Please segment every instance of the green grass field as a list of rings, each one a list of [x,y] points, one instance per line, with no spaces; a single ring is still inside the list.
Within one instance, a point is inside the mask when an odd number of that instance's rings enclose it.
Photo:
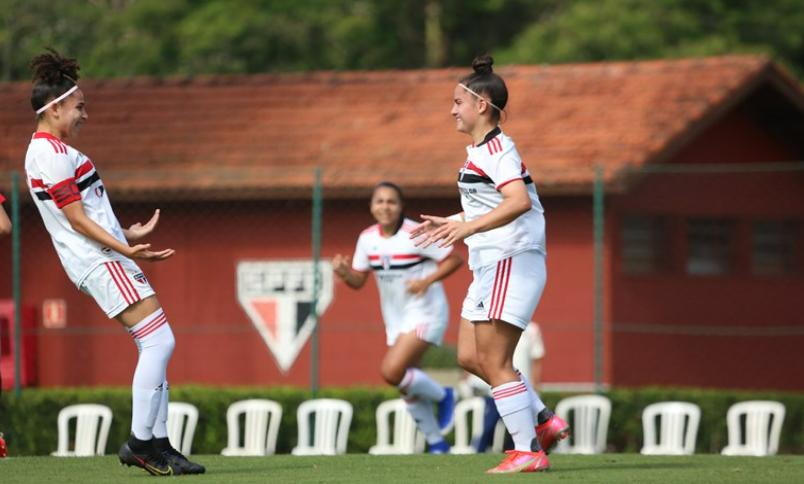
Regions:
[[[804,482],[804,456],[746,457],[726,457],[718,455],[699,455],[680,457],[664,457],[621,454],[586,456],[554,455],[551,459],[551,469],[548,473],[494,476],[484,474],[485,470],[499,462],[501,456],[488,454],[461,456],[439,455],[393,456],[351,455],[334,457],[302,457],[283,455],[260,458],[251,457],[193,456],[195,460],[207,466],[207,474],[180,478],[200,483],[285,483],[292,484],[315,483],[455,483],[466,484],[488,482],[521,482],[643,483],[771,483],[776,484]],[[48,484],[75,483],[79,484],[144,482],[153,478],[138,469],[120,466],[115,456],[93,458],[24,457],[0,459],[0,484]]]

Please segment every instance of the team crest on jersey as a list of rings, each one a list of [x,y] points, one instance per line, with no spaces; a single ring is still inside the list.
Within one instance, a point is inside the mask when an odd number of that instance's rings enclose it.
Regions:
[[[392,256],[388,255],[380,255],[380,260],[382,267],[384,270],[388,270],[391,266],[392,260]]]
[[[102,253],[108,255],[112,253],[112,249],[111,249],[108,247],[105,246],[101,248]]]
[[[103,185],[100,185],[96,187],[95,190],[96,195],[100,198],[102,198],[105,191],[105,189]]]
[[[133,276],[133,279],[137,282],[141,284],[147,284],[148,282],[146,278],[142,272],[139,273]]]
[[[313,309],[315,274],[312,260],[258,260],[238,262],[236,270],[238,303],[243,309],[271,352],[280,369],[285,373],[289,370],[315,328]],[[316,309],[319,316],[325,312],[332,300],[334,284],[331,264],[327,261],[321,261],[318,268],[319,278],[318,300]]]

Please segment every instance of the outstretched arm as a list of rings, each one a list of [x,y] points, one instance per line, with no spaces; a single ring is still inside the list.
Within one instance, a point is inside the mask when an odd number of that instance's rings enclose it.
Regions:
[[[531,209],[532,205],[524,182],[519,179],[503,186],[500,190],[504,200],[496,207],[486,214],[471,221],[467,222],[452,217],[448,218],[421,215],[425,222],[415,229],[410,237],[426,234],[415,241],[417,246],[422,244],[426,247],[433,243],[440,241],[439,247],[448,247],[474,234],[488,231],[508,224]],[[429,226],[423,228],[419,232],[419,228],[429,223]]]
[[[62,209],[71,225],[73,229],[82,235],[95,241],[129,258],[150,261],[158,261],[166,259],[174,255],[175,251],[172,249],[167,249],[155,252],[150,250],[150,244],[141,244],[131,247],[121,242],[88,217],[84,211],[82,202],[76,201],[62,207]]]

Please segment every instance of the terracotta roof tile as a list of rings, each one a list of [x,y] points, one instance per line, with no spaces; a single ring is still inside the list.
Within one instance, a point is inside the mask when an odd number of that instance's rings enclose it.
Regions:
[[[419,71],[325,72],[161,79],[152,77],[81,81],[90,118],[79,139],[70,141],[96,161],[101,175],[118,197],[150,197],[178,189],[219,198],[281,196],[311,187],[313,170],[320,166],[328,193],[348,195],[353,188],[363,189],[382,179],[394,179],[415,194],[454,193],[455,179],[468,138],[456,132],[450,114],[453,86],[468,70],[451,68]],[[514,138],[527,166],[545,188],[556,192],[586,190],[595,165],[604,164],[610,171],[648,163],[718,105],[746,89],[757,77],[779,71],[764,57],[728,56],[713,58],[541,66],[504,66],[498,70],[509,86],[509,119],[502,129]],[[5,107],[0,123],[0,171],[21,170],[28,139],[35,126],[29,104],[29,83],[0,84],[0,101]]]

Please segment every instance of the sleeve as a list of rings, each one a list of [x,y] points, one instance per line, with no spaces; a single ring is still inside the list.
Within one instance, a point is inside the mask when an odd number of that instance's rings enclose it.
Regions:
[[[487,173],[494,183],[497,190],[499,190],[504,186],[509,183],[516,180],[522,179],[523,167],[521,159],[515,149],[510,149],[500,154],[498,160],[492,160]]]
[[[55,153],[48,156],[39,157],[38,164],[43,183],[47,191],[59,209],[71,203],[82,200],[75,178],[75,170],[68,155]]]
[[[368,254],[365,248],[364,236],[360,236],[358,240],[353,258],[352,259],[352,269],[359,272],[368,272],[370,269]]]
[[[5,198],[1,192],[0,193],[0,204],[4,203],[6,199]]]

